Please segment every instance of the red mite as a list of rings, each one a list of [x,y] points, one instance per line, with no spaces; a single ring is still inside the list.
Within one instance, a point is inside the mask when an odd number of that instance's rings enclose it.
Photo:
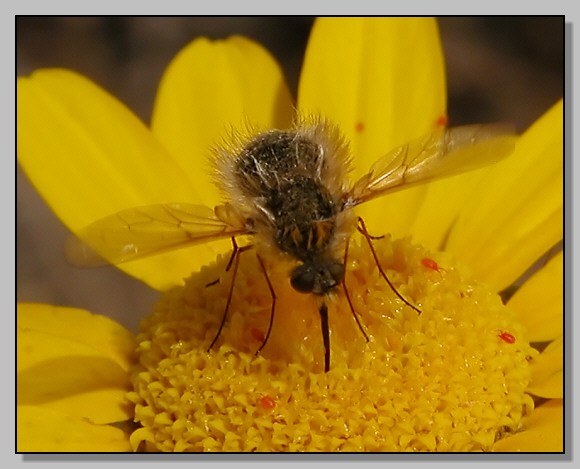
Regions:
[[[252,328],[250,331],[251,336],[257,341],[259,342],[263,342],[265,337],[263,333],[259,329],[255,328]]]
[[[443,127],[447,125],[448,124],[448,120],[447,116],[443,115],[439,117],[438,118],[436,122],[437,125]]]
[[[509,344],[511,344],[515,343],[515,337],[511,334],[507,332],[503,331],[497,336],[505,342]]]
[[[429,258],[424,258],[421,260],[421,264],[425,267],[432,270],[439,272],[439,267],[436,261],[433,260]]]
[[[269,410],[273,409],[276,405],[276,403],[274,399],[268,396],[264,396],[260,397],[259,402],[260,406],[265,410]]]

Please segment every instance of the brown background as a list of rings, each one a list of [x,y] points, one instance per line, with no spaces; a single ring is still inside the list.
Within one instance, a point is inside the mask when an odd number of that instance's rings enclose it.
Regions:
[[[67,67],[83,73],[107,89],[134,110],[144,121],[148,122],[157,84],[164,68],[181,47],[199,35],[217,38],[243,34],[264,44],[282,64],[291,88],[295,91],[304,49],[313,19],[305,17],[18,17],[17,22],[17,75],[24,75],[39,67]],[[501,121],[514,123],[519,131],[524,130],[563,95],[563,46],[564,24],[562,17],[444,17],[439,23],[447,64],[450,122],[454,124]],[[156,293],[111,267],[92,270],[77,270],[64,263],[62,248],[67,231],[52,214],[19,170],[17,176],[17,300],[81,307],[113,317],[134,329],[139,318],[148,311],[157,297]]]

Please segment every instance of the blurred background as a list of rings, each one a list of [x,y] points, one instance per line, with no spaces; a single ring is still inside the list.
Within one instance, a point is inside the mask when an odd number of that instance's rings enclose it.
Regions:
[[[40,67],[64,67],[76,70],[92,79],[125,103],[145,121],[149,121],[157,85],[164,69],[179,49],[199,35],[219,39],[238,33],[262,43],[277,59],[285,71],[289,85],[295,94],[303,55],[313,17],[288,17],[17,17],[17,75],[25,75]],[[439,21],[447,68],[449,118],[453,125],[486,122],[512,122],[522,132],[563,95],[564,39],[564,17],[443,17]],[[80,307],[112,317],[135,331],[140,318],[149,311],[158,294],[112,267],[80,271],[67,265],[63,256],[62,247],[68,232],[47,207],[19,169],[17,176],[17,300]]]

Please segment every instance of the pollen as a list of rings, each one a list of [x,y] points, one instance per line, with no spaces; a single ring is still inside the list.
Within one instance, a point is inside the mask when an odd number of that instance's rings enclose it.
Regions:
[[[187,279],[184,286],[165,293],[150,315],[142,321],[138,338],[139,363],[131,372],[133,388],[128,397],[135,405],[136,428],[130,440],[134,450],[195,452],[310,451],[432,452],[487,451],[499,440],[522,429],[522,419],[533,410],[533,399],[525,392],[531,377],[528,361],[537,354],[526,338],[526,331],[496,293],[475,279],[447,253],[430,252],[407,239],[393,240],[387,236],[373,241],[382,268],[401,296],[420,310],[420,314],[399,298],[382,277],[368,246],[353,238],[347,255],[345,283],[353,308],[370,341],[363,336],[341,286],[327,299],[330,334],[331,369],[324,373],[324,351],[316,296],[298,293],[288,283],[292,266],[278,259],[263,259],[276,299],[271,334],[259,354],[255,354],[270,323],[273,298],[254,251],[242,252],[226,323],[215,345],[208,351],[221,323],[232,280],[232,269],[226,272],[227,254]],[[445,266],[437,272],[424,268],[423,258]]]

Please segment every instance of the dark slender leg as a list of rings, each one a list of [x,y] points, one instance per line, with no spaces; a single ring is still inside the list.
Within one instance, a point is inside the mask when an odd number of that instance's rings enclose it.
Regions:
[[[351,300],[348,290],[346,286],[346,272],[345,273],[341,283],[350,308],[352,314],[361,332],[365,338],[366,342],[370,342],[368,336],[363,328],[357,315]],[[346,244],[343,264],[346,271],[348,253],[349,243],[350,240],[347,240]]]
[[[232,237],[231,239],[233,247],[232,253],[226,267],[225,272],[228,272],[231,268],[234,257],[238,255],[238,250],[240,249],[237,244],[235,240],[236,239]],[[219,282],[219,278],[206,284],[205,287],[207,287],[215,285]]]
[[[322,303],[319,309],[321,320],[321,327],[324,347],[325,349],[325,373],[329,371],[330,367],[330,341],[329,336],[328,315],[328,311],[326,303]]]
[[[233,246],[233,251],[227,266],[226,269],[226,273],[233,266],[232,280],[230,286],[227,300],[222,319],[216,335],[208,348],[208,352],[212,349],[221,334],[226,321],[227,315],[233,294],[234,287],[239,263],[239,257],[241,253],[254,247],[251,245],[240,247],[236,244],[235,238],[231,238]]]
[[[390,287],[394,292],[403,302],[416,311],[420,314],[422,313],[417,307],[412,304],[401,295],[390,281],[383,270],[379,262],[378,257],[374,248],[371,240],[377,238],[370,235],[367,230],[363,220],[359,216],[358,221],[359,224],[357,228],[359,232],[363,235],[367,242],[381,276],[383,277]]]
[[[264,339],[262,343],[258,349],[255,354],[258,355],[263,348],[266,344],[269,338],[272,328],[273,324],[275,307],[276,301],[276,295],[272,285],[270,281],[265,267],[263,261],[259,255],[256,255],[268,285],[272,299],[271,312],[270,317],[270,321],[268,329]]]

